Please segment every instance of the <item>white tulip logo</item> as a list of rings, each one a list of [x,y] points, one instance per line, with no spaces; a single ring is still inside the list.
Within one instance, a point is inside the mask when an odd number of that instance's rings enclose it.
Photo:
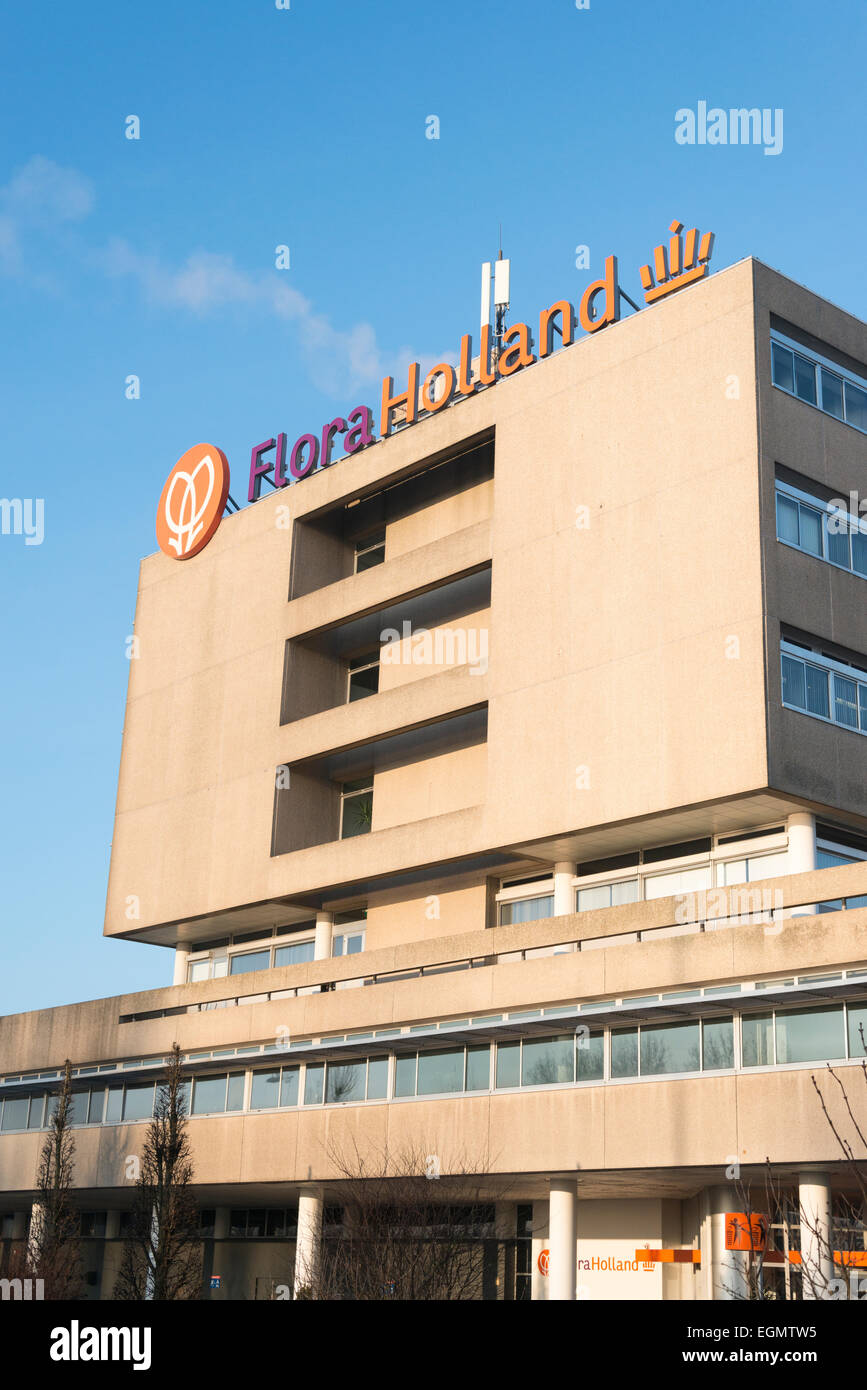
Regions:
[[[191,473],[180,471],[174,473],[164,500],[164,512],[166,524],[171,534],[169,544],[178,556],[186,555],[203,528],[203,519],[211,499],[217,479],[211,454],[206,454]],[[208,475],[201,500],[196,480],[204,470]]]
[[[181,560],[190,558],[204,548],[215,533],[224,512],[229,486],[229,469],[226,457],[220,449],[208,444],[199,444],[188,450],[178,461],[165,483],[158,507],[156,523],[157,539],[162,551],[172,558]]]

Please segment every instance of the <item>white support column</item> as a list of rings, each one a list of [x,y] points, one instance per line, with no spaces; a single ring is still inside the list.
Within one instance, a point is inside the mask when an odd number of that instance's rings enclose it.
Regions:
[[[315,1296],[320,1266],[322,1227],[324,1201],[321,1186],[302,1190],[299,1198],[294,1278],[294,1293],[296,1298],[301,1290],[309,1290]]]
[[[802,1296],[804,1300],[821,1299],[829,1282],[834,1276],[832,1234],[832,1208],[830,1180],[826,1174],[800,1173],[799,1178],[800,1237],[802,1263]]]
[[[318,911],[316,917],[315,937],[314,946],[314,960],[320,960],[330,958],[331,954],[333,922],[333,913]]]
[[[176,947],[175,954],[173,976],[173,985],[185,984],[187,980],[189,951],[181,947]]]
[[[747,1298],[748,1286],[746,1252],[726,1250],[726,1213],[740,1209],[735,1187],[719,1186],[709,1190],[708,1196],[709,1206],[708,1226],[710,1235],[711,1297],[714,1301],[737,1301]]]
[[[225,1207],[217,1207],[215,1211],[214,1234],[214,1240],[224,1240],[229,1237],[230,1227],[230,1209]]]
[[[576,1297],[577,1253],[577,1184],[575,1179],[551,1179],[549,1207],[549,1300],[574,1301]]]
[[[790,874],[814,871],[816,867],[816,828],[814,814],[807,812],[798,812],[790,814],[787,821],[788,839],[788,862],[787,867]]]
[[[576,870],[576,863],[568,861],[558,861],[554,866],[553,878],[554,892],[554,916],[571,914],[575,912],[575,897],[573,882]]]

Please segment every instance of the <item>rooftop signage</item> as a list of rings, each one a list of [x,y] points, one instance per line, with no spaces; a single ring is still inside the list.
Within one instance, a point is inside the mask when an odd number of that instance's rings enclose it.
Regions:
[[[540,312],[536,343],[528,323],[514,323],[493,342],[491,324],[482,324],[476,370],[471,334],[461,337],[458,366],[443,361],[433,366],[421,382],[418,362],[409,364],[406,389],[396,391],[392,376],[383,377],[378,419],[369,405],[359,405],[323,425],[318,433],[303,433],[288,450],[286,433],[280,433],[252,447],[246,500],[253,502],[259,499],[263,478],[278,491],[332,465],[335,441],[340,438],[343,457],[348,457],[390,435],[396,423],[411,427],[422,415],[432,415],[553,353],[555,333],[567,347],[575,340],[576,324],[589,335],[619,320],[621,297],[633,303],[619,286],[617,257],[607,256],[603,276],[586,287],[575,309],[569,299],[561,299]],[[223,452],[213,446],[200,444],[185,453],[167,478],[157,512],[157,538],[162,552],[174,559],[188,559],[201,551],[215,533],[225,508],[229,484],[229,465]],[[683,238],[683,226],[677,219],[670,224],[671,240],[654,248],[653,264],[642,265],[639,274],[648,305],[707,275],[714,235],[691,228]]]

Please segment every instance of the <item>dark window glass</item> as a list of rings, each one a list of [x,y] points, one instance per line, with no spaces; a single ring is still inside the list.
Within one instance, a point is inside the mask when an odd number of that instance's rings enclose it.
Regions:
[[[813,363],[795,353],[794,357],[795,369],[795,382],[796,392],[799,398],[814,405],[817,403],[816,392],[816,369]]]
[[[246,1234],[247,1220],[247,1211],[244,1209],[232,1209],[230,1213],[229,1234],[234,1237],[244,1237]]]
[[[497,1048],[496,1083],[497,1088],[518,1087],[520,1079],[520,1043],[516,1042],[500,1043]]]
[[[349,701],[351,702],[378,692],[379,682],[379,651],[350,664],[349,687]]]
[[[867,575],[867,533],[860,530],[852,532],[852,564],[855,571],[862,575]]]
[[[851,1002],[847,1005],[848,1023],[848,1057],[862,1061],[867,1060],[867,1002],[855,1003]]]
[[[640,1029],[640,1067],[642,1075],[698,1071],[700,1064],[699,1045],[699,1025],[696,1021],[644,1026]]]
[[[365,1100],[365,1080],[366,1062],[354,1062],[332,1063],[328,1065],[327,1071],[325,1099],[330,1103],[361,1101]]]
[[[833,1060],[844,1056],[843,1011],[841,1004],[817,1009],[803,1010],[777,1010],[776,1015],[776,1059],[778,1064],[820,1060]]]
[[[245,1077],[245,1072],[229,1074],[228,1082],[226,1111],[239,1111],[243,1109]]]
[[[800,511],[799,526],[800,547],[809,553],[821,558],[823,554],[822,539],[822,513],[803,504],[799,504]]]
[[[462,1091],[464,1082],[464,1048],[458,1048],[419,1054],[418,1060],[417,1095],[436,1094]]]
[[[784,654],[782,658],[782,698],[784,703],[800,709],[806,709],[806,688],[804,663]]]
[[[219,1113],[224,1112],[226,1107],[226,1089],[227,1077],[225,1073],[220,1075],[196,1078],[194,1088],[192,1110],[192,1114]]]
[[[2,1130],[22,1130],[27,1128],[29,1105],[29,1097],[23,1097],[6,1099],[3,1104]]]
[[[490,1087],[490,1045],[479,1046],[472,1046],[467,1049],[466,1091],[487,1091]]]
[[[794,381],[793,356],[792,352],[776,343],[772,343],[772,377],[774,384],[789,392],[794,392]]]
[[[385,1099],[387,1094],[388,1068],[388,1060],[386,1056],[377,1058],[370,1058],[368,1063],[367,1094],[367,1099]]]
[[[626,1030],[611,1032],[611,1074],[613,1078],[638,1075],[638,1034],[636,1028]]]
[[[777,519],[777,532],[778,538],[795,546],[799,545],[799,536],[798,503],[793,499],[779,492],[776,497]]]
[[[153,1083],[126,1087],[124,1102],[123,1117],[125,1121],[148,1120],[152,1118],[154,1103],[154,1085]]]
[[[280,1107],[292,1107],[298,1105],[299,1081],[299,1068],[283,1068],[282,1073],[280,1099]]]
[[[847,423],[867,432],[867,392],[847,381],[845,385],[845,415]]]
[[[523,1045],[522,1068],[522,1085],[527,1086],[574,1082],[574,1035],[565,1035],[560,1037],[541,1039],[526,1039]]]
[[[704,1020],[702,1024],[703,1054],[703,1069],[714,1070],[733,1068],[734,1061],[733,1018]]]
[[[278,947],[275,953],[275,966],[283,966],[312,961],[314,957],[314,940]]]
[[[806,707],[809,712],[827,718],[829,717],[829,702],[828,673],[820,668],[806,664],[805,669],[806,693]]]
[[[237,975],[270,968],[270,948],[259,951],[235,955],[230,958],[230,974]]]
[[[396,1060],[395,1083],[395,1097],[415,1096],[416,1056],[413,1054],[408,1056],[399,1056]]]
[[[822,367],[821,371],[822,387],[822,407],[824,411],[842,420],[843,416],[843,384],[841,379]]]
[[[372,814],[373,792],[371,788],[371,778],[369,777],[344,784],[343,791],[341,838],[347,838],[370,832],[372,825]]]
[[[858,715],[856,682],[834,673],[835,718],[836,722],[850,728],[858,728]]]
[[[546,918],[553,915],[554,899],[552,894],[537,897],[524,899],[509,903],[500,903],[500,925],[512,925]]]
[[[599,1080],[603,1079],[604,1057],[604,1039],[601,1033],[586,1035],[580,1034],[576,1036],[576,1051],[577,1081]]]
[[[322,1103],[324,1088],[324,1064],[309,1064],[306,1069],[304,1092],[304,1104],[306,1105]]]
[[[850,568],[849,518],[838,512],[832,512],[826,518],[827,546],[827,557],[829,561],[846,569]]]
[[[774,1065],[774,1046],[773,1019],[770,1013],[743,1015],[741,1022],[742,1044],[742,1062],[745,1067]]]
[[[254,1071],[252,1078],[252,1087],[250,1108],[253,1110],[275,1108],[279,1105],[280,1071]]]

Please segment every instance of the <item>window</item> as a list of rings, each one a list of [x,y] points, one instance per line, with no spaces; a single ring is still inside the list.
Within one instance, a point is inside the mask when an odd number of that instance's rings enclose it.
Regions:
[[[639,885],[637,877],[607,884],[577,889],[577,911],[583,911],[626,904],[639,901]]]
[[[554,905],[553,893],[540,896],[525,898],[510,902],[504,902],[499,904],[499,925],[512,925],[546,918],[553,915]]]
[[[575,1048],[574,1034],[544,1039],[527,1039],[522,1043],[521,1085],[528,1086],[568,1083],[574,1082]]]
[[[422,1053],[418,1056],[417,1095],[427,1095],[462,1091],[464,1086],[464,1048],[452,1049]]]
[[[240,1111],[243,1107],[245,1072],[239,1072],[195,1078],[191,1113],[194,1115]]]
[[[323,1100],[325,1064],[307,1064],[304,1086],[304,1105],[321,1104]]]
[[[778,480],[776,488],[777,537],[782,542],[843,569],[867,576],[867,523],[837,506],[823,502]]]
[[[781,646],[782,703],[788,707],[862,733],[867,733],[867,673],[810,650],[808,658],[800,654],[802,650],[784,641]]]
[[[379,692],[380,649],[377,649],[350,660],[348,671],[348,703]]]
[[[139,1121],[150,1120],[153,1115],[155,1088],[153,1083],[128,1086],[124,1090],[123,1121]]]
[[[340,837],[347,838],[371,832],[372,826],[373,788],[373,773],[343,784],[341,791]]]
[[[783,851],[726,861],[720,865],[720,882],[726,886],[748,882],[755,882],[782,875],[787,872],[788,854]]]
[[[385,528],[381,527],[377,531],[369,533],[355,542],[354,559],[354,567],[355,573],[359,573],[384,562],[385,558]]]
[[[262,950],[235,954],[230,957],[230,975],[237,975],[270,968],[271,956],[270,948]]]
[[[314,939],[282,946],[276,948],[274,962],[276,966],[282,966],[308,962],[314,960]]]
[[[364,949],[365,933],[364,927],[355,931],[339,933],[332,937],[332,957],[361,953]]]
[[[867,1006],[861,1003],[841,1003],[808,1008],[785,1008],[744,1016],[741,1023],[742,1043],[742,1062],[744,1067],[779,1066],[808,1062],[844,1060],[847,1055],[856,1059],[863,1057],[857,1030],[859,1024],[867,1015]]]
[[[703,1070],[731,1069],[734,1065],[734,1025],[732,1016],[721,1019],[706,1020],[690,1019],[671,1023],[643,1024],[636,1028],[613,1031],[611,1037],[611,1077],[624,1077],[688,1073]]]
[[[792,340],[785,339],[783,335],[776,333],[771,342],[772,368],[772,381],[775,386],[788,393],[859,430],[867,432],[867,380],[845,372],[833,364],[826,365],[819,355],[802,348]]]
[[[293,1209],[230,1209],[229,1236],[234,1238],[253,1239],[261,1239],[265,1238],[280,1239],[294,1238],[297,1230],[297,1212]]]
[[[253,1071],[250,1110],[293,1107],[298,1105],[299,1067],[286,1067],[269,1071]]]

